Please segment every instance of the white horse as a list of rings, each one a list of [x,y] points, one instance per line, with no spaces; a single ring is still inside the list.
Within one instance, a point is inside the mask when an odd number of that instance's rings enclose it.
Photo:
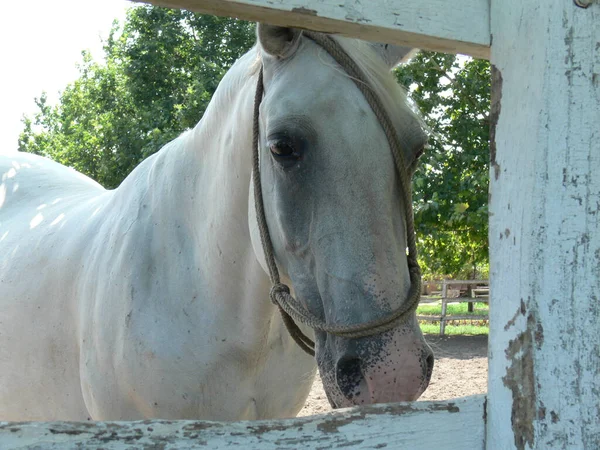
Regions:
[[[316,359],[305,354],[288,335],[277,308],[269,299],[270,285],[257,226],[251,187],[253,102],[260,67],[264,72],[264,95],[260,108],[260,165],[266,216],[279,269],[304,307],[330,325],[357,324],[381,317],[404,302],[410,285],[406,257],[405,216],[390,146],[377,118],[356,85],[324,49],[295,29],[258,25],[258,45],[239,60],[224,77],[200,123],[142,163],[112,192],[79,173],[37,155],[17,154],[0,160],[0,420],[127,420],[145,418],[234,420],[294,416],[304,404],[318,366],[333,407],[417,399],[427,386],[434,360],[412,313],[390,331],[355,340],[315,331]],[[426,142],[421,126],[388,70],[407,54],[407,49],[335,38],[370,78],[373,89],[394,119],[396,131],[406,144],[404,157],[412,166]]]

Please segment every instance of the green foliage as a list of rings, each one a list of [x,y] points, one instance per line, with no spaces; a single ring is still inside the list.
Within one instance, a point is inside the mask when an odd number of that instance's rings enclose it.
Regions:
[[[19,139],[19,149],[46,156],[72,167],[96,180],[108,188],[116,187],[136,165],[188,128],[192,127],[200,120],[221,78],[233,63],[254,44],[254,25],[247,22],[149,6],[140,6],[130,9],[123,27],[115,23],[104,46],[105,62],[96,63],[84,51],[78,79],[64,90],[56,107],[48,106],[45,94],[36,100],[39,110],[32,118],[24,117],[24,130]]]
[[[425,277],[436,278],[445,276],[465,278],[486,277],[488,264],[488,171],[489,149],[490,71],[488,62],[432,52],[421,52],[408,64],[396,70],[398,80],[410,89],[414,101],[423,114],[431,131],[430,148],[425,152],[414,178],[414,205],[420,259]]]
[[[37,100],[38,113],[23,119],[24,128],[19,141],[19,150],[40,154],[72,167],[96,180],[108,188],[116,187],[137,164],[200,120],[221,78],[235,60],[249,49],[254,41],[254,25],[246,22],[149,6],[141,6],[130,9],[123,27],[115,23],[105,44],[105,62],[96,62],[84,51],[78,79],[66,87],[57,106],[49,106],[44,94]],[[425,117],[432,134],[431,147],[425,154],[414,178],[415,218],[421,262],[426,278],[487,276],[487,247],[488,123],[490,83],[488,62],[423,51],[408,64],[397,70],[397,79],[411,90],[414,101]]]

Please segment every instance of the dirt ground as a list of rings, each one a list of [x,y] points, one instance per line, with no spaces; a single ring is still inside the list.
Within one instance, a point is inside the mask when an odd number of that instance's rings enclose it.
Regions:
[[[432,378],[428,388],[419,400],[425,401],[442,400],[451,398],[484,393],[487,391],[487,336],[446,336],[442,337],[429,335],[427,339],[435,354],[435,363]],[[305,407],[300,411],[299,416],[319,414],[327,412],[331,410],[320,380],[317,376]]]

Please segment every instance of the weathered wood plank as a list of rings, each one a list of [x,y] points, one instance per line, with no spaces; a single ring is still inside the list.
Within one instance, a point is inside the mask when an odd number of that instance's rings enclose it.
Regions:
[[[444,280],[440,283],[444,283],[450,286],[450,285],[454,285],[475,284],[489,284],[489,280]]]
[[[484,59],[489,58],[490,37],[489,20],[489,0],[400,0],[381,2],[354,0],[341,2],[336,0],[255,0],[135,0],[157,5],[249,20],[342,34],[367,40],[389,43],[451,53],[461,53]]]
[[[224,449],[237,446],[244,449],[323,449],[330,448],[359,449],[442,449],[446,450],[483,449],[485,432],[484,411],[485,396],[479,395],[457,399],[450,402],[424,402],[381,405],[343,410],[325,415],[283,420],[244,422],[155,421],[121,422],[60,422],[0,423],[0,448],[4,450],[23,448],[41,448],[51,450],[81,448],[100,448],[104,450],[141,449]]]
[[[490,355],[488,409],[488,448],[493,449],[597,449],[600,442],[600,304],[598,297],[600,286],[600,1],[585,9],[578,8],[572,1],[556,0],[533,2],[518,0],[492,0],[492,32],[494,37],[491,60],[494,65],[492,115],[498,121],[491,134],[490,242],[491,294]]]
[[[441,320],[441,316],[437,315],[436,316],[430,315],[417,315],[416,317],[418,321],[439,321]]]
[[[432,321],[439,321],[443,319],[447,322],[455,320],[469,320],[474,321],[485,320],[489,320],[488,315],[478,315],[473,314],[469,315],[448,315],[444,317],[437,315],[416,315],[417,320]]]
[[[488,303],[488,296],[484,296],[486,297],[459,297],[447,298],[447,303]]]
[[[488,315],[478,315],[472,314],[470,315],[446,315],[444,318],[445,321],[448,322],[455,320],[470,320],[474,321],[483,320],[489,320],[489,319]]]

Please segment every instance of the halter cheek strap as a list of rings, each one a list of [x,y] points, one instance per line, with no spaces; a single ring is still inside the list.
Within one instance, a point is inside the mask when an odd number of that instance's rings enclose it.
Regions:
[[[272,243],[267,225],[263,202],[259,162],[259,112],[264,90],[262,65],[259,71],[254,104],[253,133],[253,183],[256,213],[263,248],[272,284],[270,299],[278,307],[285,325],[292,338],[305,352],[314,357],[315,351],[315,343],[301,331],[295,322],[300,322],[316,330],[349,339],[371,336],[390,330],[411,313],[415,311],[419,303],[421,287],[421,273],[418,265],[412,203],[412,195],[409,168],[405,162],[400,141],[389,115],[369,85],[367,77],[336,41],[327,35],[304,30],[303,35],[311,39],[331,55],[355,83],[371,107],[386,134],[393,156],[397,172],[405,211],[407,243],[408,250],[407,259],[411,285],[409,291],[407,301],[401,306],[383,318],[356,325],[329,325],[309,311],[291,295],[289,287],[281,282],[274,255]]]

